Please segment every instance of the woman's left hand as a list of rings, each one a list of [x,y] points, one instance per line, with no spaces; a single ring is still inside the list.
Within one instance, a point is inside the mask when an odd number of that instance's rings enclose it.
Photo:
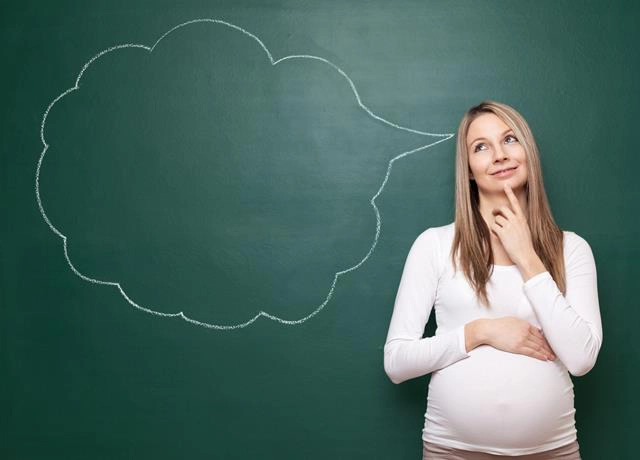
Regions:
[[[526,216],[522,210],[516,197],[509,184],[505,184],[504,190],[510,202],[511,206],[502,206],[492,211],[495,218],[494,222],[490,226],[491,231],[499,238],[502,245],[512,261],[519,267],[532,257],[531,256],[536,254],[533,247],[531,235]]]

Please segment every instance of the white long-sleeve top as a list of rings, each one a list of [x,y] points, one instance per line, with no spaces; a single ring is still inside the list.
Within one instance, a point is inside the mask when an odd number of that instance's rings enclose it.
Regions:
[[[599,307],[595,261],[589,244],[574,232],[564,231],[564,254],[567,291],[564,297],[548,271],[537,274],[525,282],[516,265],[495,265],[486,291],[492,308],[488,309],[477,301],[474,291],[460,270],[454,275],[449,255],[453,240],[455,222],[444,226],[428,228],[416,238],[406,259],[384,348],[384,369],[394,384],[431,373],[422,439],[445,446],[500,455],[521,455],[545,451],[566,445],[577,439],[573,385],[569,373],[581,377],[594,367],[602,342],[602,328]],[[549,344],[558,358],[554,361],[546,361],[520,354],[505,352],[488,345],[482,345],[466,352],[464,324],[479,318],[496,318],[515,315],[542,329]],[[435,306],[437,329],[434,336],[423,338],[424,328]]]

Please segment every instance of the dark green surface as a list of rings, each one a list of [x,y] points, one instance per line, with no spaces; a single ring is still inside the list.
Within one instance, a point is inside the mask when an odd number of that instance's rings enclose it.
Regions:
[[[404,260],[414,238],[426,228],[453,220],[453,139],[397,161],[377,202],[382,227],[373,252],[358,269],[341,275],[325,308],[299,325],[286,325],[261,317],[246,327],[220,331],[134,309],[113,286],[84,282],[67,264],[61,239],[47,226],[36,201],[35,172],[42,150],[40,127],[47,106],[74,83],[83,65],[103,49],[122,44],[151,45],[174,26],[196,18],[219,18],[258,36],[276,60],[289,55],[315,55],[331,61],[351,78],[364,104],[377,115],[400,126],[436,133],[454,133],[464,110],[485,98],[510,103],[528,119],[540,146],[546,186],[556,220],[563,229],[575,231],[591,244],[597,263],[604,343],[594,370],[575,379],[578,438],[584,459],[634,458],[632,445],[638,432],[636,392],[639,356],[634,337],[640,317],[635,289],[639,276],[637,127],[639,117],[638,7],[631,2],[398,2],[200,2],[178,8],[171,2],[113,2],[101,4],[3,2],[1,13],[3,102],[0,175],[2,212],[0,308],[0,457],[10,459],[53,458],[198,458],[419,459],[427,377],[394,386],[383,373],[382,349]],[[382,184],[391,158],[438,139],[389,127],[360,108],[346,79],[323,61],[292,58],[273,67],[254,39],[223,25],[197,23],[180,29],[164,38],[152,53],[131,47],[105,54],[87,69],[77,90],[62,98],[49,112],[44,134],[49,146],[40,173],[40,196],[51,223],[68,237],[68,253],[77,270],[92,279],[119,283],[135,303],[163,314],[180,312],[206,324],[239,325],[263,310],[287,320],[304,319],[327,298],[335,273],[360,263],[376,240],[376,215],[369,201]],[[426,333],[434,334],[433,315]]]

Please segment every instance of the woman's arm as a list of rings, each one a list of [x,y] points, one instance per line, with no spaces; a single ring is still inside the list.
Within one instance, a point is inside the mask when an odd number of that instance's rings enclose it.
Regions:
[[[540,273],[527,280],[522,287],[531,304],[541,325],[547,340],[558,357],[573,376],[581,376],[590,371],[595,364],[602,342],[603,337],[597,289],[597,276],[595,262],[590,246],[584,239],[571,231],[565,234],[567,249],[565,256],[567,284],[566,297],[562,294],[548,271]]]
[[[398,383],[427,374],[470,356],[467,352],[467,346],[465,334],[465,325],[461,325],[449,332],[422,339],[423,333],[434,303],[439,274],[440,254],[438,238],[434,227],[424,231],[414,242],[407,257],[395,301],[394,308],[384,349],[384,370],[393,383]]]

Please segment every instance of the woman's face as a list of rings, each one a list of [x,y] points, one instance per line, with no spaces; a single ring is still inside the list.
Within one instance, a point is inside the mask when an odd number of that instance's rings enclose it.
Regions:
[[[504,195],[504,183],[508,182],[513,190],[525,185],[528,177],[526,166],[526,155],[523,147],[515,136],[514,132],[498,117],[492,113],[484,113],[473,120],[469,127],[466,140],[468,151],[468,159],[472,178],[474,178],[480,192],[486,195],[491,194],[497,194]],[[494,174],[506,168],[516,168],[503,174]]]

